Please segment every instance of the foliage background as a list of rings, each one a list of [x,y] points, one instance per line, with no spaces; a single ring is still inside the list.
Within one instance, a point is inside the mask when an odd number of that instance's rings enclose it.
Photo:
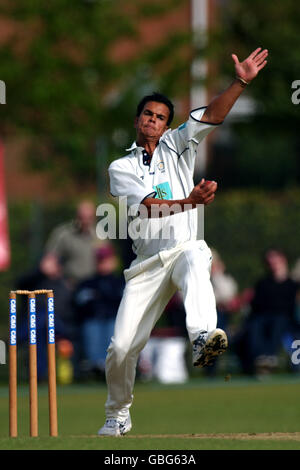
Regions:
[[[139,23],[163,17],[169,12],[182,6],[187,0],[166,0],[161,6],[159,2],[128,0],[125,5],[121,0],[106,1],[78,0],[71,3],[67,0],[56,0],[45,2],[20,0],[11,2],[5,1],[0,4],[0,14],[7,28],[0,50],[1,77],[7,84],[9,103],[1,117],[0,131],[3,136],[22,135],[27,137],[30,143],[28,150],[28,163],[32,169],[52,172],[55,184],[64,183],[70,179],[81,183],[84,173],[84,184],[93,183],[97,172],[96,147],[103,138],[107,143],[110,159],[121,152],[134,134],[133,127],[127,124],[132,121],[137,100],[155,87],[173,96],[181,90],[187,89],[189,54],[183,53],[190,39],[190,32],[173,30],[152,46],[145,48],[139,46],[142,33]],[[134,52],[123,57],[118,54],[118,46],[124,42],[130,44]]]
[[[257,0],[230,0],[222,3],[219,20],[212,34],[208,49],[209,53],[221,74],[217,75],[215,87],[220,88],[232,75],[231,51],[235,51],[241,60],[257,47],[267,48],[269,51],[268,64],[258,77],[246,90],[246,95],[253,100],[254,112],[248,113],[245,117],[229,122],[228,133],[225,146],[218,143],[209,173],[217,173],[226,188],[257,188],[265,190],[278,190],[298,186],[300,182],[300,162],[299,155],[300,147],[299,132],[300,116],[299,107],[291,102],[292,91],[292,82],[300,78],[300,64],[296,57],[300,47],[300,39],[296,29],[300,19],[300,11],[296,3],[290,0],[284,2],[268,0],[261,2]],[[224,151],[226,156],[226,164],[224,160]]]

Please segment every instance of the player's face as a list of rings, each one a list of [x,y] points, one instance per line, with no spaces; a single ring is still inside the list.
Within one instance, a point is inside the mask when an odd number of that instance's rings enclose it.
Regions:
[[[169,109],[164,103],[154,102],[151,101],[146,103],[140,116],[136,117],[135,122],[135,127],[137,131],[138,141],[140,137],[142,137],[147,140],[148,139],[154,140],[155,139],[159,140],[162,135],[168,128],[167,122],[169,117]]]

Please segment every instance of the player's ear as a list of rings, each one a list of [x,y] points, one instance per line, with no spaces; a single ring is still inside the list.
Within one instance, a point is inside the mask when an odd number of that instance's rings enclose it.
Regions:
[[[134,128],[137,128],[138,118],[138,116],[136,116],[134,120]]]

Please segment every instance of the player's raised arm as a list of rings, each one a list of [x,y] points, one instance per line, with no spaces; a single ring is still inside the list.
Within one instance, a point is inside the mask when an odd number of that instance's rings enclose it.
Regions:
[[[264,68],[267,63],[268,50],[266,49],[256,48],[244,61],[240,62],[236,54],[232,54],[232,58],[234,62],[235,70],[235,75],[236,77],[232,84],[223,92],[215,98],[213,100],[208,106],[202,118],[202,121],[213,123],[221,123],[225,118],[238,98],[241,94],[246,86],[256,77],[260,70]]]

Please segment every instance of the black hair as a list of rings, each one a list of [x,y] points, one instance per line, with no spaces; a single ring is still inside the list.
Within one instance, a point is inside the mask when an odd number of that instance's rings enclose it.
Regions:
[[[171,123],[174,117],[174,106],[172,102],[164,95],[158,92],[154,92],[150,95],[144,96],[137,106],[137,109],[136,116],[139,117],[143,110],[146,103],[152,101],[162,103],[166,105],[168,107],[169,111],[169,116],[167,122],[168,127]]]
[[[272,252],[274,252],[283,257],[287,259],[287,257],[284,251],[279,248],[281,247],[274,246],[270,246],[270,247],[264,250],[262,256],[263,261],[266,262],[269,254]]]
[[[281,258],[285,259],[286,263],[288,263],[288,258],[284,251],[277,247],[269,247],[268,249],[264,250],[263,257],[263,264],[265,268],[269,271],[270,269],[268,259],[269,254],[273,252],[280,256]]]

